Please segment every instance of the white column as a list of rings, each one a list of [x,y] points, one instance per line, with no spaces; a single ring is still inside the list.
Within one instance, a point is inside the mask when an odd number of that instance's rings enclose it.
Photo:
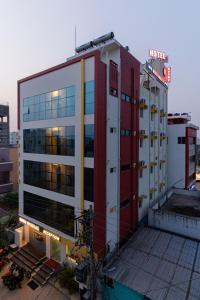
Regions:
[[[66,240],[63,238],[61,238],[60,245],[60,262],[63,263],[66,259]]]
[[[22,235],[23,237],[23,227],[19,227],[21,228],[17,228],[15,231],[15,243],[19,248],[23,246]]]
[[[49,236],[46,236],[46,255],[49,259],[51,256],[51,240]]]
[[[29,243],[30,240],[29,227],[26,223],[26,225],[24,225],[24,234],[25,242],[28,243]]]

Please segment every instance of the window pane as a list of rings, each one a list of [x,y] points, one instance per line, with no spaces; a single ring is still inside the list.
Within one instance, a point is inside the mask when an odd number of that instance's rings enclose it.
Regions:
[[[24,160],[24,183],[37,187],[49,190],[68,195],[73,197],[74,195],[74,166],[70,166],[59,164],[60,165],[40,162],[28,161]],[[64,185],[61,180],[61,176],[63,176],[65,180],[65,181]]]
[[[84,168],[84,179],[85,177],[84,184],[84,199],[92,202],[94,201],[94,170],[90,168]]]
[[[26,121],[32,121],[36,120],[49,119],[61,117],[72,116],[75,114],[75,86],[71,86],[60,90],[58,90],[39,95],[23,99],[23,119],[26,123]],[[44,112],[41,115],[40,112]]]
[[[85,134],[84,141],[85,153],[85,157],[94,157],[94,125],[92,124],[88,124],[90,125],[85,125]]]
[[[24,131],[24,153],[52,154],[57,155],[74,156],[75,150],[75,126],[65,126],[67,127],[52,128],[32,129],[34,130],[26,129]]]
[[[41,222],[59,230],[74,237],[74,208],[71,206],[54,201],[28,192],[24,192],[24,213],[28,216],[33,218]]]
[[[90,81],[85,83],[85,114],[94,114],[94,81]]]

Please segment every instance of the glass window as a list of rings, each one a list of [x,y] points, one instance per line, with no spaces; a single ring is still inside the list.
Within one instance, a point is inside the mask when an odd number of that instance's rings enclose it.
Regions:
[[[71,196],[74,196],[74,180],[75,176],[74,175],[75,171],[74,170],[74,166],[63,165],[61,164],[56,164],[39,162],[24,160],[24,183],[37,187],[45,189],[59,193],[64,194]]]
[[[74,156],[75,152],[75,126],[67,126],[65,127],[54,127],[50,128],[32,129],[26,129],[23,131],[24,135],[24,153],[28,153],[48,154],[57,155]]]
[[[48,199],[44,197],[27,192],[24,191],[24,214],[41,222],[51,227],[70,235],[70,236],[74,236],[74,208],[68,205],[64,204]]]
[[[123,208],[128,207],[131,201],[130,198],[122,201],[121,200],[120,207],[121,208]]]
[[[73,116],[75,113],[75,86],[71,86],[66,88],[46,93],[46,94],[37,95],[32,97],[24,98],[23,103],[23,118],[24,122],[38,120],[49,119],[61,117]]]
[[[126,95],[123,93],[121,93],[121,100],[124,101],[126,100]]]
[[[84,147],[85,157],[94,157],[94,125],[92,124],[87,124],[89,125],[85,125],[85,129],[84,142]]]
[[[94,201],[94,172],[93,168],[84,168],[84,199],[92,202]]]
[[[94,81],[89,81],[85,83],[85,96],[84,94],[85,100],[85,114],[94,114]]]
[[[185,144],[186,140],[186,138],[184,137],[178,137],[178,144]]]

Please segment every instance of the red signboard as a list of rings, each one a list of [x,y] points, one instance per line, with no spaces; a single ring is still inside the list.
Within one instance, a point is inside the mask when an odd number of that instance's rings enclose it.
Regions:
[[[164,67],[163,72],[163,81],[168,83],[171,82],[171,67]]]

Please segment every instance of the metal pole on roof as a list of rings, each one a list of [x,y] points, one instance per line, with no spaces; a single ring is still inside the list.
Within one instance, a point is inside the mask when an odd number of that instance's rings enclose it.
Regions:
[[[76,55],[76,23],[75,25],[75,42],[74,40],[75,44],[75,48],[74,49]]]

